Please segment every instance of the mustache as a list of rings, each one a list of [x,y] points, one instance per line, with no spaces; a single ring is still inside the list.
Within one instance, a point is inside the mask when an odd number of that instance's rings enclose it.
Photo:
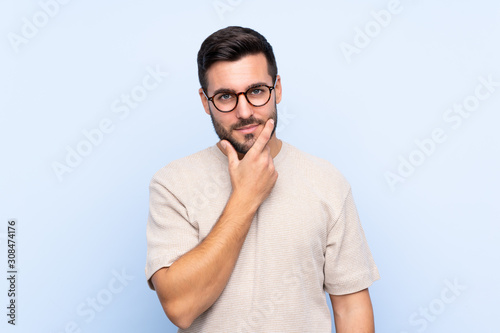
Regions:
[[[240,128],[244,126],[253,125],[258,125],[263,124],[263,120],[259,120],[253,117],[252,117],[250,118],[243,119],[236,124],[231,127],[231,130],[236,130],[234,129]]]

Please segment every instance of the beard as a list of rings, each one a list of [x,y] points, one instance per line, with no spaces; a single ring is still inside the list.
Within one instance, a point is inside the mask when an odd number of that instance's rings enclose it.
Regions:
[[[244,119],[240,119],[237,123],[231,126],[229,130],[226,130],[220,123],[215,120],[211,108],[210,113],[211,118],[215,131],[218,136],[220,140],[228,140],[238,153],[245,154],[248,152],[255,142],[257,138],[255,137],[254,133],[245,134],[243,142],[237,141],[231,134],[236,128],[240,128],[244,126],[253,125],[258,125],[265,124],[268,119],[274,119],[274,127],[271,134],[271,138],[275,132],[277,125],[277,106],[274,102],[274,110],[270,118],[263,120],[261,119],[257,119],[252,116],[248,118]]]

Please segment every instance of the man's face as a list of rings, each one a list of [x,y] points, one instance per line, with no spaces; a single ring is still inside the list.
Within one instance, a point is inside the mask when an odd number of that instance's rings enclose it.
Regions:
[[[275,87],[271,93],[271,97],[268,103],[260,107],[256,107],[249,104],[244,95],[240,95],[237,106],[233,111],[225,113],[218,111],[214,106],[212,102],[208,102],[200,88],[200,94],[206,113],[210,115],[215,130],[220,139],[224,139],[230,142],[237,152],[245,155],[253,145],[268,119],[274,119],[275,126],[270,140],[277,140],[274,133],[277,125],[277,110],[276,105],[281,101],[281,85],[279,75]],[[258,84],[273,86],[272,79],[267,70],[267,60],[263,54],[245,56],[237,61],[222,61],[214,63],[207,72],[208,83],[207,96],[213,96],[215,92],[222,89],[236,93],[244,92],[251,86]]]

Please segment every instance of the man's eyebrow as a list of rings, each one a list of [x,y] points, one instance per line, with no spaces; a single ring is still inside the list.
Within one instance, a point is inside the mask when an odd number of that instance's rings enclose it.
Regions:
[[[215,95],[219,93],[235,93],[236,95],[236,91],[234,89],[224,88],[220,88],[214,91],[213,95]],[[251,88],[264,85],[269,85],[265,82],[256,82],[258,83],[254,83],[246,87],[245,91]]]
[[[232,89],[226,88],[220,88],[216,90],[214,90],[216,91],[212,94],[215,95],[219,93],[236,93],[236,91]]]

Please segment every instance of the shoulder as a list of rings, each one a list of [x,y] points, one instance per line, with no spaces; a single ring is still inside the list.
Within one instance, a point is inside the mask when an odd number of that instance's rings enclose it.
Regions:
[[[202,150],[184,157],[172,161],[157,171],[153,176],[151,180],[151,184],[156,183],[172,183],[172,184],[184,182],[190,180],[194,180],[202,173],[204,169],[209,169],[214,166],[214,161],[216,162],[217,158],[214,153],[214,149],[217,146],[211,146]]]
[[[325,158],[319,157],[306,152],[290,144],[286,143],[287,144],[288,156],[292,160],[288,163],[293,166],[306,171],[309,173],[314,174],[318,176],[325,176],[337,182],[342,183],[347,183],[346,179],[336,166],[331,162]]]
[[[331,162],[325,158],[319,157],[306,152],[288,143],[284,143],[287,147],[289,160],[284,163],[294,169],[295,172],[310,180],[315,182],[320,188],[325,188],[326,191],[331,191],[334,187],[337,193],[347,194],[350,189],[350,184],[338,168]]]

